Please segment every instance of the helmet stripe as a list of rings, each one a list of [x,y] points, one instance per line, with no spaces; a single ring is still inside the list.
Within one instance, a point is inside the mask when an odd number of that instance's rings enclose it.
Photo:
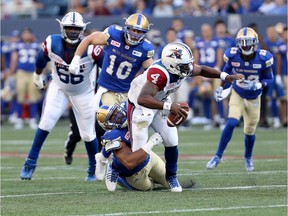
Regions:
[[[246,36],[248,32],[248,28],[246,26],[244,29],[243,36]]]
[[[75,21],[75,15],[76,15],[73,11],[73,18],[72,22],[74,25]]]
[[[178,45],[184,47],[185,50],[186,48],[186,50],[190,55],[191,58],[192,56],[192,52],[190,48],[185,44],[181,43],[177,43]]]
[[[141,25],[142,17],[139,13],[137,20],[137,25]]]

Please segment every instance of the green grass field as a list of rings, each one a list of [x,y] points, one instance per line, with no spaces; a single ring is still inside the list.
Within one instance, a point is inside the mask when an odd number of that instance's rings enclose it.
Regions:
[[[68,121],[60,121],[48,137],[42,149],[37,168],[31,181],[21,181],[19,177],[20,171],[34,136],[34,131],[27,128],[17,131],[7,124],[1,127],[1,216],[23,216],[82,215],[96,216],[103,215],[117,216],[122,215],[161,215],[166,216],[183,215],[252,216],[287,216],[287,131],[283,129],[258,130],[256,144],[254,150],[254,160],[255,170],[248,174],[244,168],[243,154],[244,148],[242,128],[237,128],[220,165],[214,170],[206,170],[206,164],[216,150],[221,131],[217,130],[205,131],[198,127],[191,127],[189,131],[179,132],[180,136],[179,150],[180,152],[178,173],[180,182],[185,188],[182,193],[172,193],[167,190],[157,190],[146,192],[127,191],[120,187],[113,193],[107,191],[104,182],[99,181],[91,183],[85,182],[87,163],[83,141],[76,148],[74,160],[71,166],[65,165],[63,160],[64,142],[68,129]],[[163,146],[158,146],[153,150],[163,157]]]

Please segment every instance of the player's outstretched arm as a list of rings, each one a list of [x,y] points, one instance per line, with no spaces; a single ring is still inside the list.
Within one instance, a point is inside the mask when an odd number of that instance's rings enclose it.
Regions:
[[[230,75],[228,73],[224,72],[222,72],[213,68],[207,66],[199,65],[194,65],[194,70],[192,76],[196,76],[198,75],[203,76],[209,78],[219,78],[223,81],[232,83],[234,80],[243,79],[244,79],[244,75],[240,74]]]
[[[151,153],[153,147],[163,142],[163,140],[160,134],[158,133],[154,133],[150,138],[147,143],[138,150],[134,152],[132,152],[131,148],[126,145],[126,143],[122,142],[122,147],[119,149],[114,151],[114,153],[118,159],[126,168],[131,170],[140,164],[143,163],[147,156],[147,155]]]

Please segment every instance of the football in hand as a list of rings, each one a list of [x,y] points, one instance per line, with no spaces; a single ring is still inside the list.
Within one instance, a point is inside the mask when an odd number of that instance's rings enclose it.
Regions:
[[[178,117],[174,115],[174,114],[170,112],[168,115],[167,120],[167,124],[169,127],[173,127],[181,125],[187,118],[188,117],[189,109],[189,105],[187,103],[183,102],[178,104],[185,110],[187,114],[185,118],[183,117]]]

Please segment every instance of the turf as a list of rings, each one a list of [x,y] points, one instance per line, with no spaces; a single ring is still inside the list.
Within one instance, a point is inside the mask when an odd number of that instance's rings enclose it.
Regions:
[[[165,216],[186,215],[249,216],[282,216],[287,215],[287,131],[283,129],[256,130],[257,139],[254,151],[254,160],[255,170],[250,173],[245,172],[243,157],[244,148],[242,128],[237,128],[221,162],[215,170],[209,170],[205,168],[207,162],[215,152],[221,131],[217,129],[205,131],[200,127],[190,127],[188,131],[179,131],[179,179],[184,188],[183,193],[172,193],[162,188],[157,188],[153,191],[145,192],[127,191],[120,187],[113,193],[107,191],[104,182],[99,181],[91,183],[83,181],[86,175],[87,161],[83,142],[79,143],[76,150],[72,166],[65,165],[63,158],[64,144],[69,127],[67,121],[61,120],[48,137],[42,149],[37,168],[31,181],[22,181],[19,177],[20,171],[34,136],[34,132],[28,128],[16,131],[9,125],[2,125],[1,130],[1,216],[20,216],[82,215],[161,215]],[[154,150],[163,158],[163,146],[158,146]]]

